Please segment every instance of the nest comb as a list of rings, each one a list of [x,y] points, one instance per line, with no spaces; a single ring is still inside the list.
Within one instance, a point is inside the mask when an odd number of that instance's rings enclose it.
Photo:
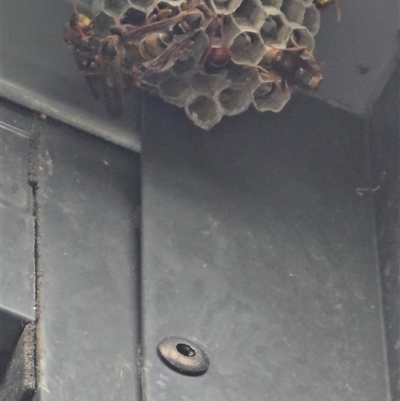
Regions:
[[[280,112],[290,98],[292,92],[277,84],[271,76],[260,73],[259,67],[268,49],[282,50],[292,45],[291,38],[296,37],[296,44],[307,49],[308,55],[312,55],[315,44],[314,38],[320,27],[320,12],[311,0],[206,0],[207,7],[218,17],[224,16],[223,38],[213,36],[206,28],[200,31],[188,48],[181,51],[176,59],[158,73],[142,79],[143,83],[147,89],[167,102],[184,109],[189,119],[199,127],[208,130],[220,121],[223,116],[230,116],[242,113],[251,105],[261,112],[267,111]],[[127,15],[131,23],[141,26],[159,9],[170,7],[176,14],[183,11],[186,3],[182,0],[92,0],[91,15],[95,32],[101,36],[109,33],[109,28],[115,24],[116,19]],[[207,71],[201,61],[208,48],[217,48],[223,46],[230,49],[231,59],[227,67]]]

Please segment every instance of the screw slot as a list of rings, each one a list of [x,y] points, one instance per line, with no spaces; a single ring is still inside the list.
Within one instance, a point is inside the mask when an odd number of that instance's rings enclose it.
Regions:
[[[178,352],[187,357],[195,357],[196,353],[196,351],[191,347],[188,344],[180,343],[178,344],[177,344],[176,348]]]
[[[200,346],[186,339],[178,337],[168,337],[161,341],[158,347],[158,353],[161,358],[169,367],[182,374],[195,376],[203,374],[207,371],[209,363],[208,357]]]

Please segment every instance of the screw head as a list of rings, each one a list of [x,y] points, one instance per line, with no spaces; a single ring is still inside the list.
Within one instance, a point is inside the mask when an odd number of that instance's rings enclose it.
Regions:
[[[209,360],[203,349],[197,344],[187,339],[180,337],[167,337],[160,342],[158,346],[158,352],[160,357],[167,366],[182,374],[189,375],[202,375],[207,371],[209,364]]]

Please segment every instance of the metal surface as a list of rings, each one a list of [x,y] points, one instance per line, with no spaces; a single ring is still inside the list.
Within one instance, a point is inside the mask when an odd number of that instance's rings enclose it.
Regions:
[[[82,77],[78,71],[69,50],[62,42],[61,31],[70,15],[72,8],[70,2],[38,0],[3,0],[1,4],[2,26],[0,34],[2,52],[1,69],[1,95],[131,149],[139,150],[140,144],[137,126],[140,122],[140,102],[133,99],[127,100],[126,111],[122,119],[114,121],[108,117],[102,104],[93,99]],[[323,65],[324,83],[315,95],[323,100],[349,110],[357,114],[365,114],[379,95],[395,65],[397,53],[398,5],[396,0],[386,0],[384,5],[378,0],[363,0],[362,4],[357,0],[340,1],[343,16],[341,24],[336,22],[335,6],[329,7],[323,14],[321,31],[317,36],[316,58]]]
[[[388,399],[385,346],[372,201],[370,196],[359,196],[360,188],[369,187],[366,131],[361,120],[316,101],[299,96],[279,115],[262,115],[252,112],[223,122],[213,134],[196,130],[173,109],[159,103],[148,108],[142,145],[143,193],[143,244],[142,267],[143,297],[143,369],[146,373],[143,392],[148,400],[235,401],[251,400],[332,401],[372,401]],[[193,339],[204,345],[210,360],[209,372],[198,378],[185,377],[168,369],[157,357],[157,344],[167,334]]]
[[[141,400],[138,368],[140,303],[138,271],[139,249],[138,226],[139,200],[139,159],[136,154],[54,122],[48,121],[43,124],[40,142],[40,173],[37,200],[39,211],[39,281],[38,364],[39,374],[38,393],[41,401],[100,400]]]
[[[3,102],[0,106],[0,253],[1,257],[0,262],[0,353],[10,353],[16,344],[26,322],[34,320],[35,316],[34,307],[34,231],[32,191],[28,184],[29,135],[25,130],[27,121],[18,114],[8,109]]]
[[[400,400],[400,210],[400,146],[399,142],[400,130],[399,69],[397,69],[375,109],[371,119],[370,149],[371,169],[373,180],[370,194],[373,198],[375,207],[377,244],[381,278],[384,321],[386,336],[388,370],[392,401]]]
[[[399,4],[397,0],[388,0],[384,2],[373,0],[339,0],[342,16],[341,22],[337,23],[335,5],[326,10],[321,19],[321,27],[316,39],[317,43],[315,55],[321,65],[324,78],[323,86],[314,94],[320,99],[356,114],[365,116],[370,112],[373,105],[378,99],[396,66],[398,55],[398,34],[400,17],[399,10]]]
[[[0,385],[0,401],[30,401],[35,391],[36,387],[35,360],[35,326],[32,322],[25,326],[25,328],[13,353],[12,359],[8,368],[6,376]]]
[[[9,356],[26,322],[34,319],[34,213],[39,215],[37,266],[39,312],[38,355],[40,382],[34,401],[179,400],[358,401],[399,400],[399,138],[398,75],[394,76],[368,122],[299,94],[281,115],[264,115],[254,112],[224,120],[211,134],[195,129],[179,110],[151,99],[146,109],[143,139],[143,206],[142,273],[139,267],[140,163],[138,155],[50,120],[33,124],[32,112],[1,105],[1,263],[0,358]],[[159,359],[157,345],[167,336],[180,336],[202,346],[210,359],[209,370],[201,377],[187,377],[172,370]],[[32,132],[40,133],[36,155],[28,152]],[[27,182],[29,168],[33,177],[39,172],[39,186],[33,193]]]

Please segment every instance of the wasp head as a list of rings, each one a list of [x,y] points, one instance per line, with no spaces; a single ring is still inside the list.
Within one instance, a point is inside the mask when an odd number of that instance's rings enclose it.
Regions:
[[[87,31],[91,29],[92,27],[92,20],[85,15],[77,12],[74,12],[71,17],[69,23],[70,27],[73,29],[81,30],[83,31]]]

